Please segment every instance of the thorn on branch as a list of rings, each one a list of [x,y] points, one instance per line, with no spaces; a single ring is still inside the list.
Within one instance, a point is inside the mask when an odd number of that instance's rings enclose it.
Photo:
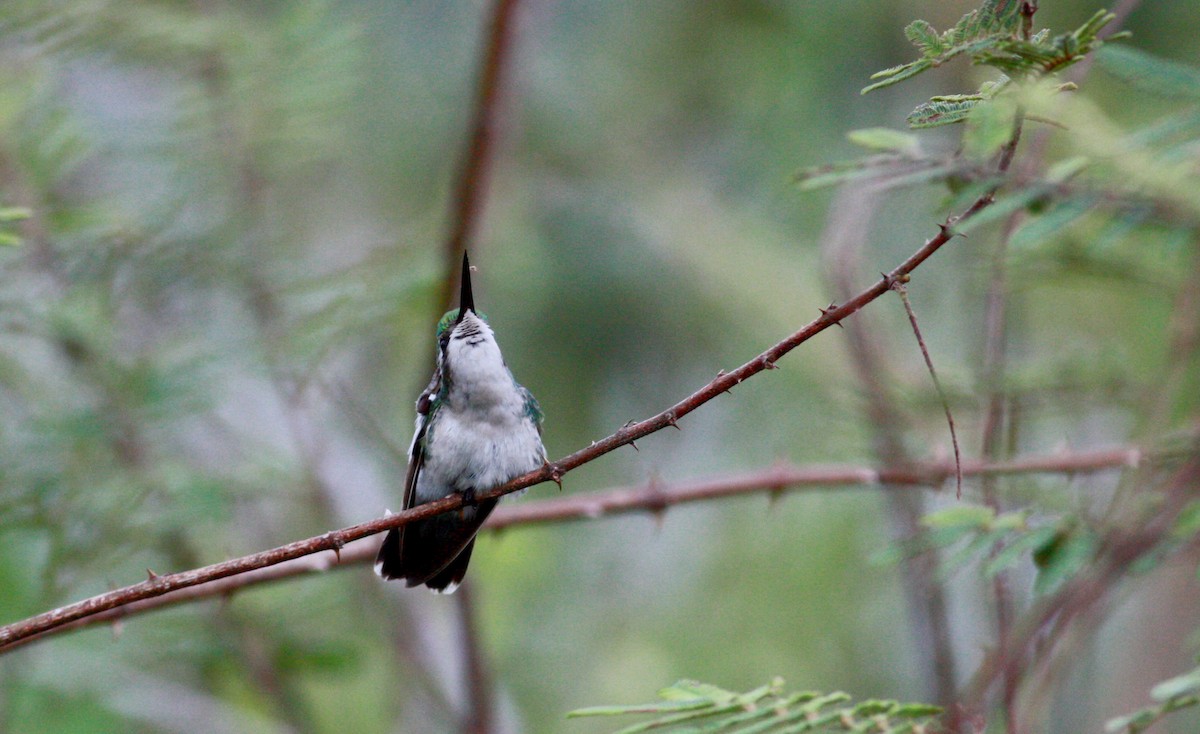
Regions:
[[[345,544],[345,542],[340,532],[336,531],[331,531],[324,536],[325,541],[330,545],[329,549],[333,551],[335,555],[337,563],[341,564],[341,557],[340,553]]]
[[[640,450],[637,446],[635,441],[630,439],[629,444],[634,450],[639,452],[640,454]]]
[[[823,318],[831,318],[830,313],[838,308],[837,304],[832,302],[825,308],[818,308]],[[832,322],[840,328],[844,328],[843,324],[838,319]]]
[[[952,223],[951,219],[947,219],[947,221],[943,223],[939,223],[938,226],[942,236],[947,240],[951,239],[957,235],[966,239],[967,235],[952,228]]]
[[[716,378],[714,378],[714,381],[719,380],[727,375],[726,371],[724,369],[720,369],[717,374]],[[722,391],[725,394],[731,394],[732,385]],[[741,383],[739,379],[735,384]]]
[[[677,419],[674,411],[669,411],[665,413],[664,417],[666,424],[671,426],[677,429],[677,430],[681,430],[677,423]]]
[[[149,582],[154,582],[161,577],[151,569],[148,568],[146,569]]]
[[[763,365],[764,369],[771,370],[779,369],[775,362],[775,361],[764,355],[760,360],[761,364]]]

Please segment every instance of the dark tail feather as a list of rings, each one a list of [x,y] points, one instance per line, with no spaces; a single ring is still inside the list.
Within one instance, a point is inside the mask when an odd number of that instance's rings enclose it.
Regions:
[[[450,593],[462,581],[468,565],[476,533],[497,503],[493,498],[457,511],[414,522],[401,529],[396,529],[388,532],[378,552],[375,567],[377,573],[386,580],[404,579],[408,587],[423,585],[438,593]]]
[[[452,593],[461,583],[465,575],[473,549],[474,540],[473,538],[452,562],[444,569],[431,578],[424,582],[425,586],[434,592],[446,594]],[[412,586],[419,584],[411,581],[407,585]]]
[[[377,554],[375,565],[375,572],[385,580],[393,580],[404,578],[403,566],[400,551],[400,536],[397,529],[391,529],[387,534]]]

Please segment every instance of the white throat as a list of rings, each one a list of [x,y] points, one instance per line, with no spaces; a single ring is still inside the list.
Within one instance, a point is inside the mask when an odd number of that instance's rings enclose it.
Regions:
[[[446,348],[446,360],[450,382],[448,401],[454,410],[486,411],[510,403],[519,398],[516,386],[500,352],[492,330],[482,319],[469,310],[451,332]]]

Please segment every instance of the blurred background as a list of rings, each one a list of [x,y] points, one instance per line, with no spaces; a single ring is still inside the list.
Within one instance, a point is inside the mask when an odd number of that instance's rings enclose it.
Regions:
[[[2,226],[22,243],[0,249],[0,624],[138,580],[253,552],[398,510],[415,398],[428,379],[445,272],[444,250],[491,5],[483,2],[6,0],[0,7],[0,205],[29,207],[31,219]],[[964,62],[863,97],[869,74],[915,56],[902,30],[915,17],[945,29],[977,4],[966,0],[803,2],[528,2],[516,8],[483,215],[470,243],[476,293],[516,377],[540,399],[551,459],[659,411],[796,330],[849,287],[857,292],[913,252],[947,214],[944,188],[884,193],[800,192],[791,180],[799,169],[858,155],[845,132],[868,126],[903,128],[905,115],[928,96],[974,90],[981,78]],[[905,569],[879,560],[910,514],[950,504],[952,492],[897,503],[878,489],[840,489],[713,501],[650,514],[488,532],[476,549],[465,597],[439,597],[378,582],[365,565],[266,586],[41,641],[0,658],[0,729],[13,732],[467,732],[470,650],[482,661],[495,732],[601,732],[613,723],[563,719],[573,707],[650,700],[658,687],[688,676],[743,691],[782,675],[791,686],[901,699],[933,700],[928,643],[907,609]],[[1027,245],[1014,278],[1009,365],[1028,390],[1017,454],[1113,446],[1147,435],[1141,399],[1167,368],[1166,335],[1188,250],[1157,231],[1128,234],[1094,250],[1069,240]],[[711,477],[787,462],[873,464],[883,459],[869,398],[848,354],[847,333],[831,329],[681,423],[568,474],[564,494]],[[1096,731],[1107,718],[1143,704],[1149,686],[1192,665],[1197,605],[1193,570],[1167,566],[1082,649],[1052,715],[1062,731]],[[956,240],[916,272],[911,299],[954,407],[967,456],[979,455],[983,300],[998,224]],[[919,459],[948,455],[946,424],[898,299],[885,297],[862,313],[903,422],[902,450]],[[958,683],[971,672],[993,635],[985,580],[967,572],[945,574],[944,599]],[[1139,49],[1194,63],[1200,8],[1193,0],[1141,2],[1124,22]],[[1004,502],[1082,508],[1117,484],[1113,475],[1012,480]],[[1136,126],[1162,114],[1165,105],[1094,69],[1083,92],[1117,122]],[[1036,24],[1067,31],[1097,10],[1090,0],[1043,0]],[[927,150],[954,152],[960,131],[943,128],[921,138]],[[1196,391],[1181,389],[1164,423],[1195,414]],[[516,502],[558,496],[544,484]]]

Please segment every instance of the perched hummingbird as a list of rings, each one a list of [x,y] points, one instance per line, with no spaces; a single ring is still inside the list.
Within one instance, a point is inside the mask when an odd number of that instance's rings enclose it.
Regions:
[[[477,533],[497,502],[496,498],[476,502],[474,496],[545,464],[546,458],[541,438],[542,411],[531,393],[516,381],[505,363],[486,317],[474,308],[468,258],[464,252],[459,307],[444,314],[436,330],[438,349],[436,369],[428,386],[417,401],[416,426],[405,483],[403,510],[454,494],[462,495],[465,504],[459,509],[389,530],[377,555],[375,570],[384,580],[404,579],[408,587],[423,585],[438,593],[451,593],[463,581]]]

